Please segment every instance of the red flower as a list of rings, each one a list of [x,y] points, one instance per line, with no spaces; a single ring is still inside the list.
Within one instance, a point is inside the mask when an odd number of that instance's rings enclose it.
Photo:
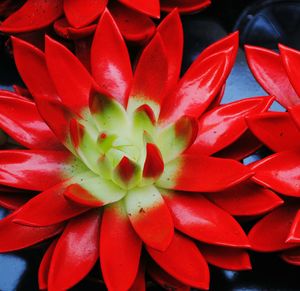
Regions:
[[[275,97],[278,102],[288,110],[288,112],[268,112],[251,116],[248,120],[248,124],[251,130],[257,137],[260,140],[275,153],[254,164],[252,168],[255,172],[253,180],[261,185],[285,196],[287,201],[285,204],[269,214],[256,224],[250,232],[249,237],[253,249],[260,251],[282,251],[288,249],[292,249],[283,252],[282,256],[286,261],[298,265],[300,264],[300,250],[299,246],[300,236],[300,230],[299,226],[300,218],[299,212],[300,208],[300,132],[299,128],[300,124],[300,112],[299,110],[300,98],[299,76],[300,52],[294,50],[280,45],[280,55],[274,52],[266,49],[255,47],[247,47],[246,51],[249,65],[253,73],[257,80],[267,92]]]
[[[5,252],[23,248],[59,234],[46,253],[41,263],[39,277],[40,287],[52,290],[68,289],[82,279],[94,265],[99,256],[103,278],[109,290],[122,289],[126,290],[133,286],[144,287],[144,267],[153,279],[163,286],[209,288],[209,273],[207,263],[234,270],[251,268],[246,249],[249,245],[247,237],[240,226],[230,213],[249,216],[266,212],[283,202],[270,191],[258,191],[248,178],[254,173],[236,160],[224,158],[230,156],[240,159],[257,147],[257,143],[245,143],[238,153],[232,154],[232,150],[249,136],[244,117],[267,110],[273,98],[257,97],[219,106],[222,88],[234,62],[238,47],[237,32],[207,48],[178,82],[183,44],[182,29],[178,13],[174,11],[159,25],[157,33],[141,54],[133,75],[127,49],[120,33],[109,12],[105,11],[101,16],[91,49],[91,76],[74,55],[63,46],[50,38],[46,38],[45,53],[21,40],[13,39],[15,61],[22,78],[34,98],[34,102],[17,94],[1,91],[0,96],[0,126],[14,139],[28,149],[0,150],[0,183],[11,187],[42,192],[19,208],[21,201],[12,199],[3,203],[17,210],[0,222],[0,251]],[[209,199],[215,200],[225,211],[214,204]],[[248,204],[251,197],[256,203]],[[225,198],[218,199],[217,192]],[[218,158],[210,155],[224,156]]]
[[[131,41],[144,41],[153,35],[155,31],[155,26],[151,18],[160,18],[160,10],[165,11],[170,11],[177,6],[179,11],[183,13],[193,12],[202,9],[210,4],[210,0],[149,0],[145,1],[135,0],[120,0],[116,1],[100,0],[53,0],[49,1],[43,0],[27,0],[21,8],[9,16],[0,26],[0,31],[11,33],[21,33],[34,31],[48,26],[54,24],[54,28],[58,34],[64,37],[74,39],[81,38],[91,34],[95,30],[97,21],[107,5],[125,38]],[[9,3],[11,6],[16,4]]]

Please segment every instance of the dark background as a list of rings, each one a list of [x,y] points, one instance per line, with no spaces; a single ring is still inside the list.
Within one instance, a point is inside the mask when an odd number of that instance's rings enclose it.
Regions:
[[[209,9],[191,16],[184,16],[183,20],[185,35],[185,46],[182,70],[184,72],[201,51],[211,43],[219,39],[234,30],[240,30],[240,49],[235,66],[228,80],[223,101],[225,103],[251,96],[266,95],[253,78],[247,67],[244,56],[243,47],[245,43],[276,49],[279,42],[300,50],[300,1],[274,0],[260,1],[242,0],[212,0],[213,4]],[[211,267],[211,291],[293,291],[300,290],[300,268],[282,262],[276,254],[260,254],[251,253],[253,271],[236,272],[226,271]],[[33,291],[38,290],[37,283],[38,266],[47,245],[45,242],[43,245],[27,250],[6,254],[0,254],[0,291],[10,291],[14,290],[27,291]],[[5,40],[2,36],[0,46],[0,84],[2,88],[10,89],[12,84],[20,82],[12,61],[4,44]],[[104,286],[99,284],[96,269],[91,275],[72,290],[105,290]],[[149,289],[159,291],[159,287],[149,283]],[[0,207],[0,219],[8,213]],[[276,110],[283,110],[276,103],[272,108]],[[246,228],[252,225],[248,223]]]

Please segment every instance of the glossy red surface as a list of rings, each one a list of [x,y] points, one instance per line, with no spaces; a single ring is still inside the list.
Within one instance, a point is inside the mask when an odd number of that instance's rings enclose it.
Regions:
[[[186,284],[193,287],[203,289],[208,289],[209,285],[209,273],[207,264],[195,243],[176,232],[171,243],[167,250],[163,252],[147,247],[147,251],[157,264],[173,277]]]
[[[116,24],[108,11],[104,11],[100,20],[94,37],[91,49],[91,69],[93,77],[99,86],[104,89],[124,106],[127,104],[128,93],[132,82],[132,72],[131,65],[127,48],[118,29]]]
[[[100,236],[100,260],[101,268],[105,282],[110,290],[120,290],[121,285],[123,290],[128,290],[132,285],[137,275],[139,264],[142,245],[142,242],[133,229],[127,215],[122,202],[106,207],[104,210]]]
[[[68,223],[63,233],[58,240],[51,259],[48,278],[48,290],[64,290],[68,289],[74,285],[87,275],[97,261],[99,252],[100,215],[99,210],[93,210],[74,219]],[[68,273],[64,271],[68,269]]]
[[[181,193],[176,194],[176,192],[170,196],[165,194],[164,198],[173,216],[175,228],[189,236],[206,243],[220,245],[235,247],[245,247],[249,246],[248,240],[246,235],[238,223],[226,212],[219,208],[209,201],[201,194]]]

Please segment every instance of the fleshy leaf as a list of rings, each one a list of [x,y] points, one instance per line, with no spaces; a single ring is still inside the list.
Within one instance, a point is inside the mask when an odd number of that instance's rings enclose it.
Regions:
[[[233,160],[216,158],[198,155],[193,155],[183,154],[178,158],[166,164],[164,172],[156,183],[158,187],[175,190],[198,192],[211,192],[220,191],[235,185],[249,178],[253,173],[239,162]]]
[[[148,252],[155,262],[168,273],[175,278],[180,281],[189,286],[202,289],[208,289],[209,285],[209,272],[207,264],[205,260],[196,245],[193,241],[177,233],[175,233],[172,241],[169,247],[163,252],[154,249],[148,246],[146,248]]]
[[[100,241],[100,261],[102,273],[106,284],[109,290],[120,290],[120,286],[124,290],[128,290],[133,283],[137,275],[142,245],[142,242],[136,234],[130,223],[123,205],[123,202],[119,202],[105,207],[101,226]]]
[[[249,246],[248,240],[246,235],[238,223],[226,212],[213,204],[202,195],[197,193],[198,194],[179,192],[172,193],[167,193],[164,198],[172,214],[175,228],[189,236],[201,241],[212,244],[234,247],[245,247]]]
[[[99,210],[93,210],[78,217],[71,220],[67,225],[63,233],[59,238],[53,254],[50,266],[48,284],[50,290],[66,290],[73,286],[86,276],[95,264],[99,255],[99,242],[100,220]]]
[[[128,216],[133,227],[145,244],[161,251],[164,251],[169,245],[172,239],[174,231],[173,221],[168,208],[158,190],[152,185],[141,188],[136,188],[129,190],[125,198],[125,205]]]

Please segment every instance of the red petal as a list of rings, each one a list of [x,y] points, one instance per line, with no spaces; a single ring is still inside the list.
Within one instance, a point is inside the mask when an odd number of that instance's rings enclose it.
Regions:
[[[200,194],[195,194],[180,192],[176,192],[173,194],[165,195],[164,198],[168,206],[172,213],[174,222],[175,228],[188,235],[198,240],[208,243],[234,247],[244,247],[249,246],[247,237],[238,223],[228,213],[214,205]]]
[[[130,288],[129,291],[144,291],[146,290],[145,273],[145,268],[143,263],[141,263],[139,268],[138,273],[133,284]]]
[[[129,105],[130,107],[130,102],[136,100],[136,102],[147,100],[154,102],[159,105],[161,104],[163,99],[166,92],[166,87],[168,76],[168,61],[160,35],[157,33],[155,37],[151,41],[144,50],[138,62],[136,69],[134,73],[134,78],[129,100]]]
[[[148,17],[117,2],[111,2],[109,8],[122,34],[126,40],[133,42],[138,42],[145,43],[155,32],[156,28],[154,22]]]
[[[222,149],[231,144],[235,141],[248,129],[244,118],[254,113],[265,111],[270,106],[273,99],[272,97],[259,97],[255,98],[249,98],[220,106],[208,112],[201,117],[198,123],[198,135],[195,141],[188,151],[189,154],[194,152],[201,153],[205,155],[210,155]]]
[[[96,20],[103,11],[107,4],[108,0],[75,0],[77,1],[69,0],[64,0],[63,4],[64,8],[65,15],[68,21],[73,27],[77,28],[85,26]]]
[[[10,210],[15,210],[17,209],[27,202],[30,198],[31,197],[27,195],[23,195],[26,193],[6,193],[1,191],[0,196],[0,206]]]
[[[182,115],[189,115],[197,118],[203,113],[215,97],[219,92],[230,72],[234,62],[238,47],[238,34],[235,33],[215,43],[202,52],[197,59],[185,74],[179,83],[176,91],[172,94],[168,95],[163,105],[160,118],[165,122],[172,122],[179,118]]]
[[[100,215],[99,210],[95,210],[82,215],[69,222],[60,238],[59,239],[55,248],[51,262],[49,273],[49,290],[67,290],[85,277],[95,264],[98,258],[99,250]]]
[[[255,175],[253,176],[253,180],[262,185],[270,188],[284,195],[300,197],[300,186],[299,182],[300,178],[300,150],[296,151],[292,151],[280,152],[272,155],[262,160],[255,164],[252,168],[255,172]]]
[[[227,211],[232,215],[239,216],[251,216],[260,215],[272,210],[283,203],[283,200],[273,192],[254,183],[250,181],[246,181],[242,183],[226,190],[221,192],[208,194],[207,198],[211,200],[220,207]]]
[[[91,49],[92,41],[93,41],[92,37],[86,37],[82,39],[78,39],[74,41],[75,43],[75,54],[76,56],[89,72],[91,71],[91,60],[90,62],[91,56]]]
[[[276,152],[288,150],[300,149],[300,132],[292,120],[290,116],[287,112],[265,112],[267,113],[251,116],[247,118],[247,122],[250,129],[255,135],[258,138],[267,146],[271,149]]]
[[[80,114],[84,108],[88,107],[89,94],[92,87],[92,81],[91,77],[86,69],[74,55],[61,44],[46,36],[46,42],[45,55],[49,72],[61,99],[63,103],[75,113]]]
[[[289,250],[283,252],[282,256],[281,254],[282,259],[288,263],[295,265],[300,266],[300,248],[297,248]]]
[[[227,147],[215,154],[215,156],[222,158],[226,158],[230,159],[241,160],[253,153],[257,150],[262,146],[261,142],[249,131],[251,130],[247,130],[239,139],[229,146]]]
[[[300,99],[295,91],[292,86],[289,80],[286,72],[283,66],[282,61],[279,55],[273,51],[258,47],[246,46],[246,52],[248,64],[253,74],[256,79],[268,94],[275,96],[277,101],[281,104],[286,107],[294,105],[300,103]]]
[[[17,211],[6,217],[0,221],[0,238],[1,236],[0,245],[0,252],[8,252],[17,250],[28,247],[47,239],[54,236],[62,231],[62,225],[53,225],[46,227],[32,227],[20,225],[13,222],[18,211]]]
[[[174,227],[172,217],[168,208],[157,189],[153,186],[146,186],[146,187],[129,190],[127,195],[125,198],[125,206],[131,223],[135,231],[144,242],[146,244],[163,252],[168,247],[172,239],[174,232]]]
[[[167,290],[172,290],[189,291],[190,287],[185,285],[177,280],[173,277],[160,268],[160,267],[153,262],[151,262],[147,264],[147,271],[151,278],[158,284],[162,287]]]
[[[18,70],[24,82],[35,99],[36,98],[43,98],[57,100],[59,99],[58,95],[49,75],[45,60],[44,53],[32,45],[21,40],[16,38],[12,38],[14,57]]]
[[[38,275],[38,279],[39,289],[42,290],[46,290],[48,286],[48,277],[50,265],[53,253],[57,243],[57,240],[54,240],[48,248],[43,257],[39,267]]]
[[[296,105],[298,106],[293,106],[288,109],[290,115],[292,119],[295,123],[299,130],[300,130],[300,105]]]
[[[242,164],[234,160],[216,158],[198,155],[193,155],[183,154],[177,159],[166,164],[164,172],[157,183],[159,187],[176,190],[199,192],[210,192],[221,191],[237,184],[249,178],[253,173]]]
[[[62,146],[53,134],[45,122],[41,118],[35,104],[29,100],[23,100],[19,98],[7,97],[0,96],[0,126],[5,131],[15,140],[26,147],[34,149],[62,149]]]
[[[33,226],[46,226],[61,222],[71,218],[80,214],[88,210],[89,208],[82,206],[65,199],[63,194],[65,190],[66,186],[64,183],[60,183],[36,196],[30,200],[22,207],[19,210],[15,217],[14,222],[26,225]]]
[[[183,31],[181,21],[177,9],[174,9],[171,13],[166,16],[156,29],[160,34],[162,39],[168,60],[168,82],[166,91],[168,92],[174,88],[178,81],[180,73],[182,59],[183,49]]]
[[[300,75],[298,70],[300,63],[300,52],[291,48],[289,48],[283,45],[279,45],[280,53],[283,65],[287,73],[289,79],[292,85],[298,96],[300,95],[300,88],[299,79]],[[297,104],[298,102],[299,104],[299,98],[298,100]]]
[[[94,38],[91,50],[91,67],[93,76],[98,85],[107,91],[112,96],[124,106],[127,104],[127,100],[132,80],[132,71],[128,51],[125,43],[116,24],[107,10],[101,16]]]
[[[17,33],[31,31],[40,29],[45,27],[49,25],[55,21],[63,12],[63,0],[53,0],[49,1],[45,0],[27,0],[23,6],[18,10],[14,13],[9,16],[5,21],[1,23],[0,28],[1,31],[9,33]]]
[[[120,0],[118,1],[129,7],[143,14],[145,14],[152,17],[159,18],[160,16],[160,5],[159,0],[150,0],[146,1],[134,0]]]
[[[61,18],[54,22],[53,27],[56,33],[60,36],[67,39],[77,40],[81,40],[87,37],[92,35],[96,28],[96,24],[90,24],[90,25],[79,28],[75,28],[70,25],[66,19],[67,18]]]
[[[135,280],[138,270],[142,244],[141,241],[133,229],[128,218],[122,202],[120,203],[116,203],[105,208],[101,227],[100,242],[100,260],[101,268],[104,280],[109,290],[128,290],[132,285]]]
[[[223,269],[236,271],[241,270],[247,270],[251,269],[251,265],[250,258],[246,250],[241,249],[224,247],[208,245],[201,245],[200,249],[203,255],[208,263]]]
[[[0,153],[0,183],[7,186],[31,190],[38,190],[36,191],[44,190],[52,186],[65,179],[64,167],[70,156],[70,152],[54,151],[45,151],[23,150],[2,150]]]
[[[146,178],[153,178],[155,179],[159,177],[162,173],[164,169],[164,163],[160,152],[156,145],[151,143],[147,143],[146,148],[146,158],[144,164],[143,173],[143,177]]]
[[[294,219],[293,223],[291,227],[290,232],[287,239],[287,242],[295,243],[299,243],[300,241],[300,211],[298,211],[296,217]]]
[[[298,245],[296,244],[286,242],[293,221],[296,214],[299,209],[299,205],[284,205],[273,211],[258,222],[251,230],[249,234],[249,239],[252,249],[257,251],[268,252],[278,251],[287,249]]]
[[[165,271],[178,280],[189,286],[202,289],[208,289],[209,285],[209,272],[207,264],[194,242],[177,233],[176,232],[169,247],[163,252],[153,249],[149,247],[146,247],[148,252],[157,264],[165,270]]]
[[[161,10],[169,12],[170,11],[175,7],[177,7],[180,12],[183,13],[188,13],[198,11],[210,5],[212,1],[208,0],[171,0],[173,1],[167,0],[161,0]]]

